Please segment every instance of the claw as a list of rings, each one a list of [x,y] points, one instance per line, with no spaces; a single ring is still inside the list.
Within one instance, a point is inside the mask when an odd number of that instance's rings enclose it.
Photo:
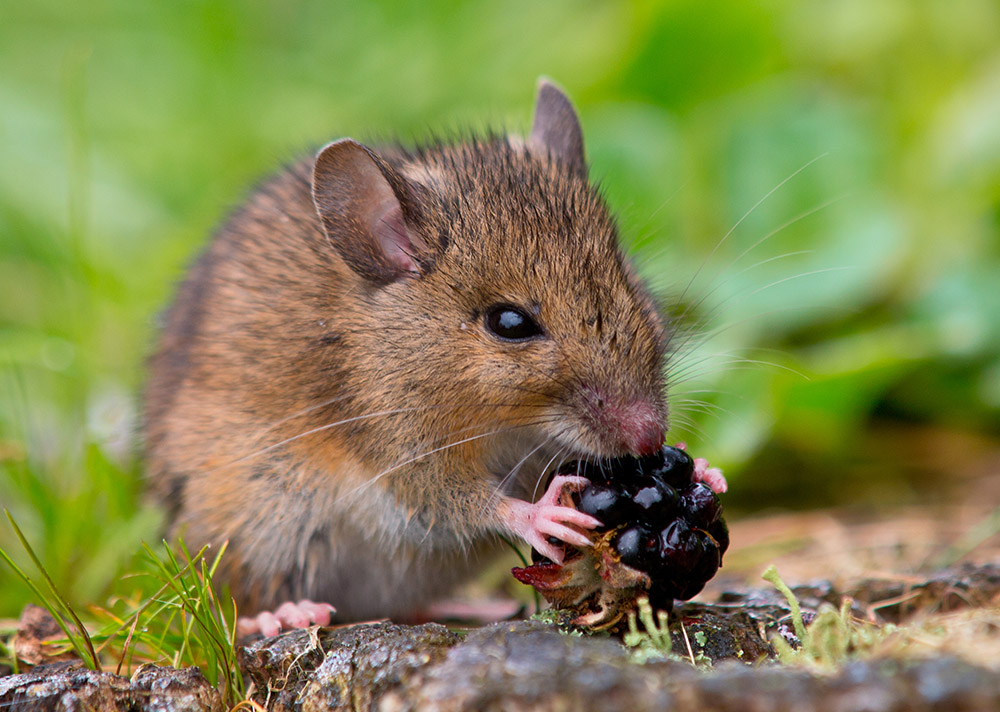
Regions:
[[[572,518],[562,511],[564,507],[544,507],[539,509],[537,516],[536,528],[540,534],[553,537],[570,544],[581,547],[587,546],[591,543],[587,536],[560,522],[572,522]],[[593,520],[593,516],[588,518]],[[591,528],[598,525],[594,524]]]
[[[575,492],[579,492],[588,486],[590,482],[586,477],[574,475],[558,475],[552,479],[546,491],[536,504],[541,505],[558,506],[564,491]]]

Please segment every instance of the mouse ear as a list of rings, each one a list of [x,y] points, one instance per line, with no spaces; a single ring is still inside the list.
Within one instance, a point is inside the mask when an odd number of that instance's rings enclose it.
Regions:
[[[410,202],[406,183],[373,151],[354,140],[345,138],[328,144],[317,155],[313,173],[312,198],[326,236],[348,265],[359,275],[379,283],[390,283],[408,274],[418,275],[428,266],[426,257],[429,253],[426,242],[407,222],[404,216],[403,203]]]
[[[582,131],[576,112],[564,92],[547,78],[543,77],[539,80],[535,111],[529,144],[537,148],[550,152],[553,156],[569,165],[574,171],[584,176],[587,172]]]

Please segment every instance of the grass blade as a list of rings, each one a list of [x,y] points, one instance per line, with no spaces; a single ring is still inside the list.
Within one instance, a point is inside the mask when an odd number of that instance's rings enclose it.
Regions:
[[[69,634],[68,626],[60,625],[79,653],[86,652],[80,656],[86,661],[88,657],[92,669],[96,671],[101,669],[100,662],[88,631],[73,609],[62,596],[8,510],[5,507],[4,511],[7,518],[25,551],[44,578],[53,596],[68,616],[72,619],[86,650],[82,652],[73,636]],[[32,589],[38,595],[42,595],[38,589],[13,562],[4,552],[3,557]],[[40,596],[46,607],[59,624],[61,620],[45,596]]]

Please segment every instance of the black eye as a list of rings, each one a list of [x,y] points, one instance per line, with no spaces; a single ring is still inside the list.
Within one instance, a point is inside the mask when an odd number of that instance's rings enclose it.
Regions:
[[[522,310],[513,306],[499,303],[488,308],[485,314],[485,324],[488,330],[502,339],[513,341],[523,341],[542,335],[541,328],[534,319]]]

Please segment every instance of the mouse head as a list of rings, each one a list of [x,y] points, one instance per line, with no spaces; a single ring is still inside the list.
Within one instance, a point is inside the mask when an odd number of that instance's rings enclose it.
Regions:
[[[544,80],[540,85],[532,129],[529,138],[499,137],[426,147],[412,152],[396,148],[378,152],[347,138],[328,145],[317,155],[312,196],[328,242],[353,272],[362,304],[349,335],[365,353],[373,354],[371,381],[388,402],[441,405],[432,416],[439,431],[491,432],[505,427],[571,457],[651,453],[663,444],[666,415],[662,369],[666,334],[653,302],[619,248],[616,226],[599,194],[588,181],[581,129],[571,104],[560,90]]]

